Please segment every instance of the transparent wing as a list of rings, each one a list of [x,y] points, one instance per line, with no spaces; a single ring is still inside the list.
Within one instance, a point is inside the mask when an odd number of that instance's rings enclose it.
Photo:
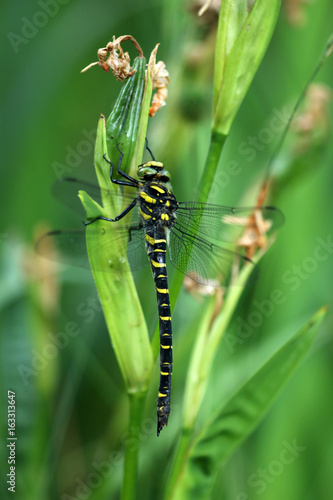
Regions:
[[[96,186],[90,182],[74,178],[69,177],[63,178],[55,182],[52,187],[52,193],[58,201],[64,205],[68,208],[77,212],[81,214],[85,214],[85,212],[78,196],[79,190],[83,190],[87,192],[94,200],[100,204],[102,203],[101,196],[101,190]]]
[[[102,190],[99,186],[84,180],[70,177],[66,177],[54,183],[52,187],[52,192],[57,200],[68,208],[84,216],[86,215],[83,207],[78,195],[79,190],[83,190],[89,194],[92,199],[93,199],[102,206],[103,206],[102,196],[105,200],[109,196],[116,201],[119,207],[123,207],[130,204],[136,197],[136,190],[132,189],[133,193],[127,193],[120,189],[114,190]],[[133,223],[139,223],[139,216],[137,211],[132,211],[133,217]],[[117,213],[110,215],[114,217],[119,214]]]
[[[35,248],[39,254],[49,259],[63,263],[90,269],[89,260],[86,245],[86,229],[78,229],[80,230],[62,231],[52,231],[42,236],[37,242]],[[132,271],[141,269],[149,263],[145,247],[144,233],[141,225],[132,225],[125,227],[119,228],[112,227],[112,233],[106,228],[94,228],[90,227],[89,231],[96,234],[96,244],[99,250],[106,250],[119,238],[128,240],[127,249],[124,246],[124,253],[123,257],[128,258]],[[101,262],[101,267],[97,271],[112,272],[112,268],[109,261]]]
[[[140,269],[148,264],[144,241],[144,235],[139,213],[137,207],[124,217],[121,224],[110,222],[110,230],[90,226],[90,232],[96,232],[96,244],[102,250],[106,250],[121,237],[128,245],[124,244],[124,257],[128,259],[132,270]],[[86,246],[86,231],[83,227],[76,230],[53,231],[41,237],[36,244],[36,251],[43,256],[56,261],[89,269],[90,267]],[[121,190],[102,190],[96,185],[88,181],[75,178],[68,177],[59,180],[52,187],[53,194],[62,204],[84,216],[85,212],[78,195],[79,190],[84,190],[96,201],[103,206],[102,197],[112,197],[122,209],[131,203],[136,197],[136,192],[133,188],[133,193],[125,193]],[[101,263],[101,271],[112,272],[111,266],[107,263]],[[120,212],[110,215],[114,217]]]
[[[241,263],[248,262],[249,266],[254,264],[251,261],[237,252],[231,249],[219,246],[191,232],[177,221],[172,229],[170,233],[169,250],[169,255],[171,263],[180,271],[199,283],[205,285],[209,285],[217,279],[220,284],[225,285],[229,282],[232,270],[232,265],[237,257]]]
[[[268,233],[282,225],[284,219],[282,213],[273,207],[231,207],[192,202],[185,202],[179,204],[176,214],[176,221],[170,235],[169,255],[172,263],[178,270],[200,283],[206,285],[217,279],[220,283],[225,284],[229,282],[234,263],[241,265],[246,262],[253,265],[250,259],[240,253],[236,247],[238,240],[247,228],[247,238],[250,238],[253,228],[253,243],[258,237],[258,228],[263,227]]]
[[[263,207],[259,208],[251,207],[232,207],[193,202],[181,202],[177,211],[177,220],[180,226],[185,228],[189,231],[222,242],[234,242],[237,235],[248,226],[250,217],[255,214],[267,222],[270,231],[275,230],[283,224],[284,218],[282,213],[277,209],[273,207]]]

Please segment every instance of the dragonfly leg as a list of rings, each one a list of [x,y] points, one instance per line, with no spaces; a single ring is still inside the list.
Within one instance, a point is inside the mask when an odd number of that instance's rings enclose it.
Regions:
[[[124,172],[120,169],[121,164],[124,154],[119,148],[119,144],[121,143],[117,143],[117,148],[120,154],[120,156],[118,164],[118,173],[126,179],[131,182],[135,184],[135,187],[138,187],[138,181]]]
[[[92,220],[87,222],[84,222],[85,227],[86,226],[91,224],[98,220],[103,220],[111,222],[116,222],[123,218],[129,211],[133,209],[137,202],[137,201],[135,198],[122,212],[113,219],[101,216],[99,216]]]
[[[111,165],[110,174],[110,178],[111,182],[115,184],[120,185],[128,186],[137,188],[139,186],[138,185],[137,181],[120,170],[119,169],[119,164],[118,167],[118,173],[131,182],[119,180],[113,178],[113,167],[114,167],[113,163],[106,158],[106,155],[103,155],[103,158]]]
[[[148,140],[146,136],[145,140],[146,144],[146,148],[147,150],[150,154],[152,158],[152,160],[156,161],[155,160],[155,158],[151,150],[148,145]]]

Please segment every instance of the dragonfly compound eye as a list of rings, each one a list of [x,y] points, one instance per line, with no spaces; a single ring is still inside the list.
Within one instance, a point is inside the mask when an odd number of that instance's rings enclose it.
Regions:
[[[152,177],[156,175],[157,173],[156,169],[151,167],[146,166],[142,166],[138,168],[138,176],[141,180],[142,179],[152,176]]]

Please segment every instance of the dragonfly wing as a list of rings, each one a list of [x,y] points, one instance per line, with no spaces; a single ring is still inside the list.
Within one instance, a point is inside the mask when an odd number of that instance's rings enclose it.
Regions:
[[[253,266],[252,262],[230,248],[224,248],[206,240],[200,236],[196,235],[188,230],[177,221],[171,230],[169,245],[169,255],[171,263],[180,271],[201,284],[206,285],[211,285],[213,281],[217,280],[221,284],[228,284],[233,263],[236,257],[243,262],[247,261]]]
[[[124,208],[124,204],[129,205],[136,196],[136,193],[126,193],[122,190],[117,188],[108,190],[102,189],[98,186],[88,181],[70,177],[66,177],[55,182],[52,187],[52,192],[57,200],[68,208],[84,216],[87,215],[78,196],[78,192],[82,190],[88,193],[90,197],[102,206],[103,206],[103,198],[106,199],[110,196],[116,203],[114,204]],[[113,217],[119,214],[112,214]]]
[[[229,242],[234,242],[241,233],[248,225],[250,217],[254,214],[266,221],[270,231],[274,230],[282,225],[284,218],[281,212],[277,209],[273,207],[232,207],[193,202],[181,202],[177,211],[177,219],[181,225],[196,234],[203,235],[218,241]]]
[[[36,243],[36,252],[47,258],[58,262],[90,269],[90,265],[86,245],[86,229],[63,231],[52,231],[42,236]],[[127,254],[125,250],[123,257],[128,259],[132,271],[141,269],[149,263],[145,248],[144,232],[141,226],[137,224],[133,224],[130,226],[119,229],[113,228],[112,233],[104,228],[89,228],[90,234],[96,232],[96,246],[99,252],[108,249],[118,238],[123,238],[125,242],[125,247],[127,240]],[[100,262],[100,268],[95,270],[107,272],[112,272],[112,268],[110,268],[109,261]],[[90,251],[94,251],[93,244]]]
[[[86,249],[85,229],[67,231],[57,230],[49,232],[41,236],[37,241],[35,245],[35,251],[43,257],[61,263],[87,268],[89,268],[89,261]]]

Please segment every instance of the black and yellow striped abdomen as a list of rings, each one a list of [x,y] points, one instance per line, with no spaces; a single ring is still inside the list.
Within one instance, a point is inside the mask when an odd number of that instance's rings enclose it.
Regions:
[[[174,224],[174,213],[178,205],[173,195],[166,186],[161,183],[155,182],[144,184],[140,193],[140,212],[144,222],[146,246],[147,252],[150,262],[155,284],[157,299],[159,319],[160,343],[160,380],[157,404],[157,414],[158,418],[157,429],[157,436],[163,427],[167,425],[170,411],[171,384],[172,368],[172,335],[171,314],[168,283],[166,265],[167,233],[168,229]]]
[[[154,279],[157,297],[159,319],[160,341],[160,381],[158,393],[157,410],[158,419],[157,430],[158,435],[162,428],[167,424],[170,411],[171,382],[172,368],[172,333],[170,304],[167,275],[166,266],[166,237],[163,229],[155,230],[148,227],[145,232],[148,254],[150,261]]]

